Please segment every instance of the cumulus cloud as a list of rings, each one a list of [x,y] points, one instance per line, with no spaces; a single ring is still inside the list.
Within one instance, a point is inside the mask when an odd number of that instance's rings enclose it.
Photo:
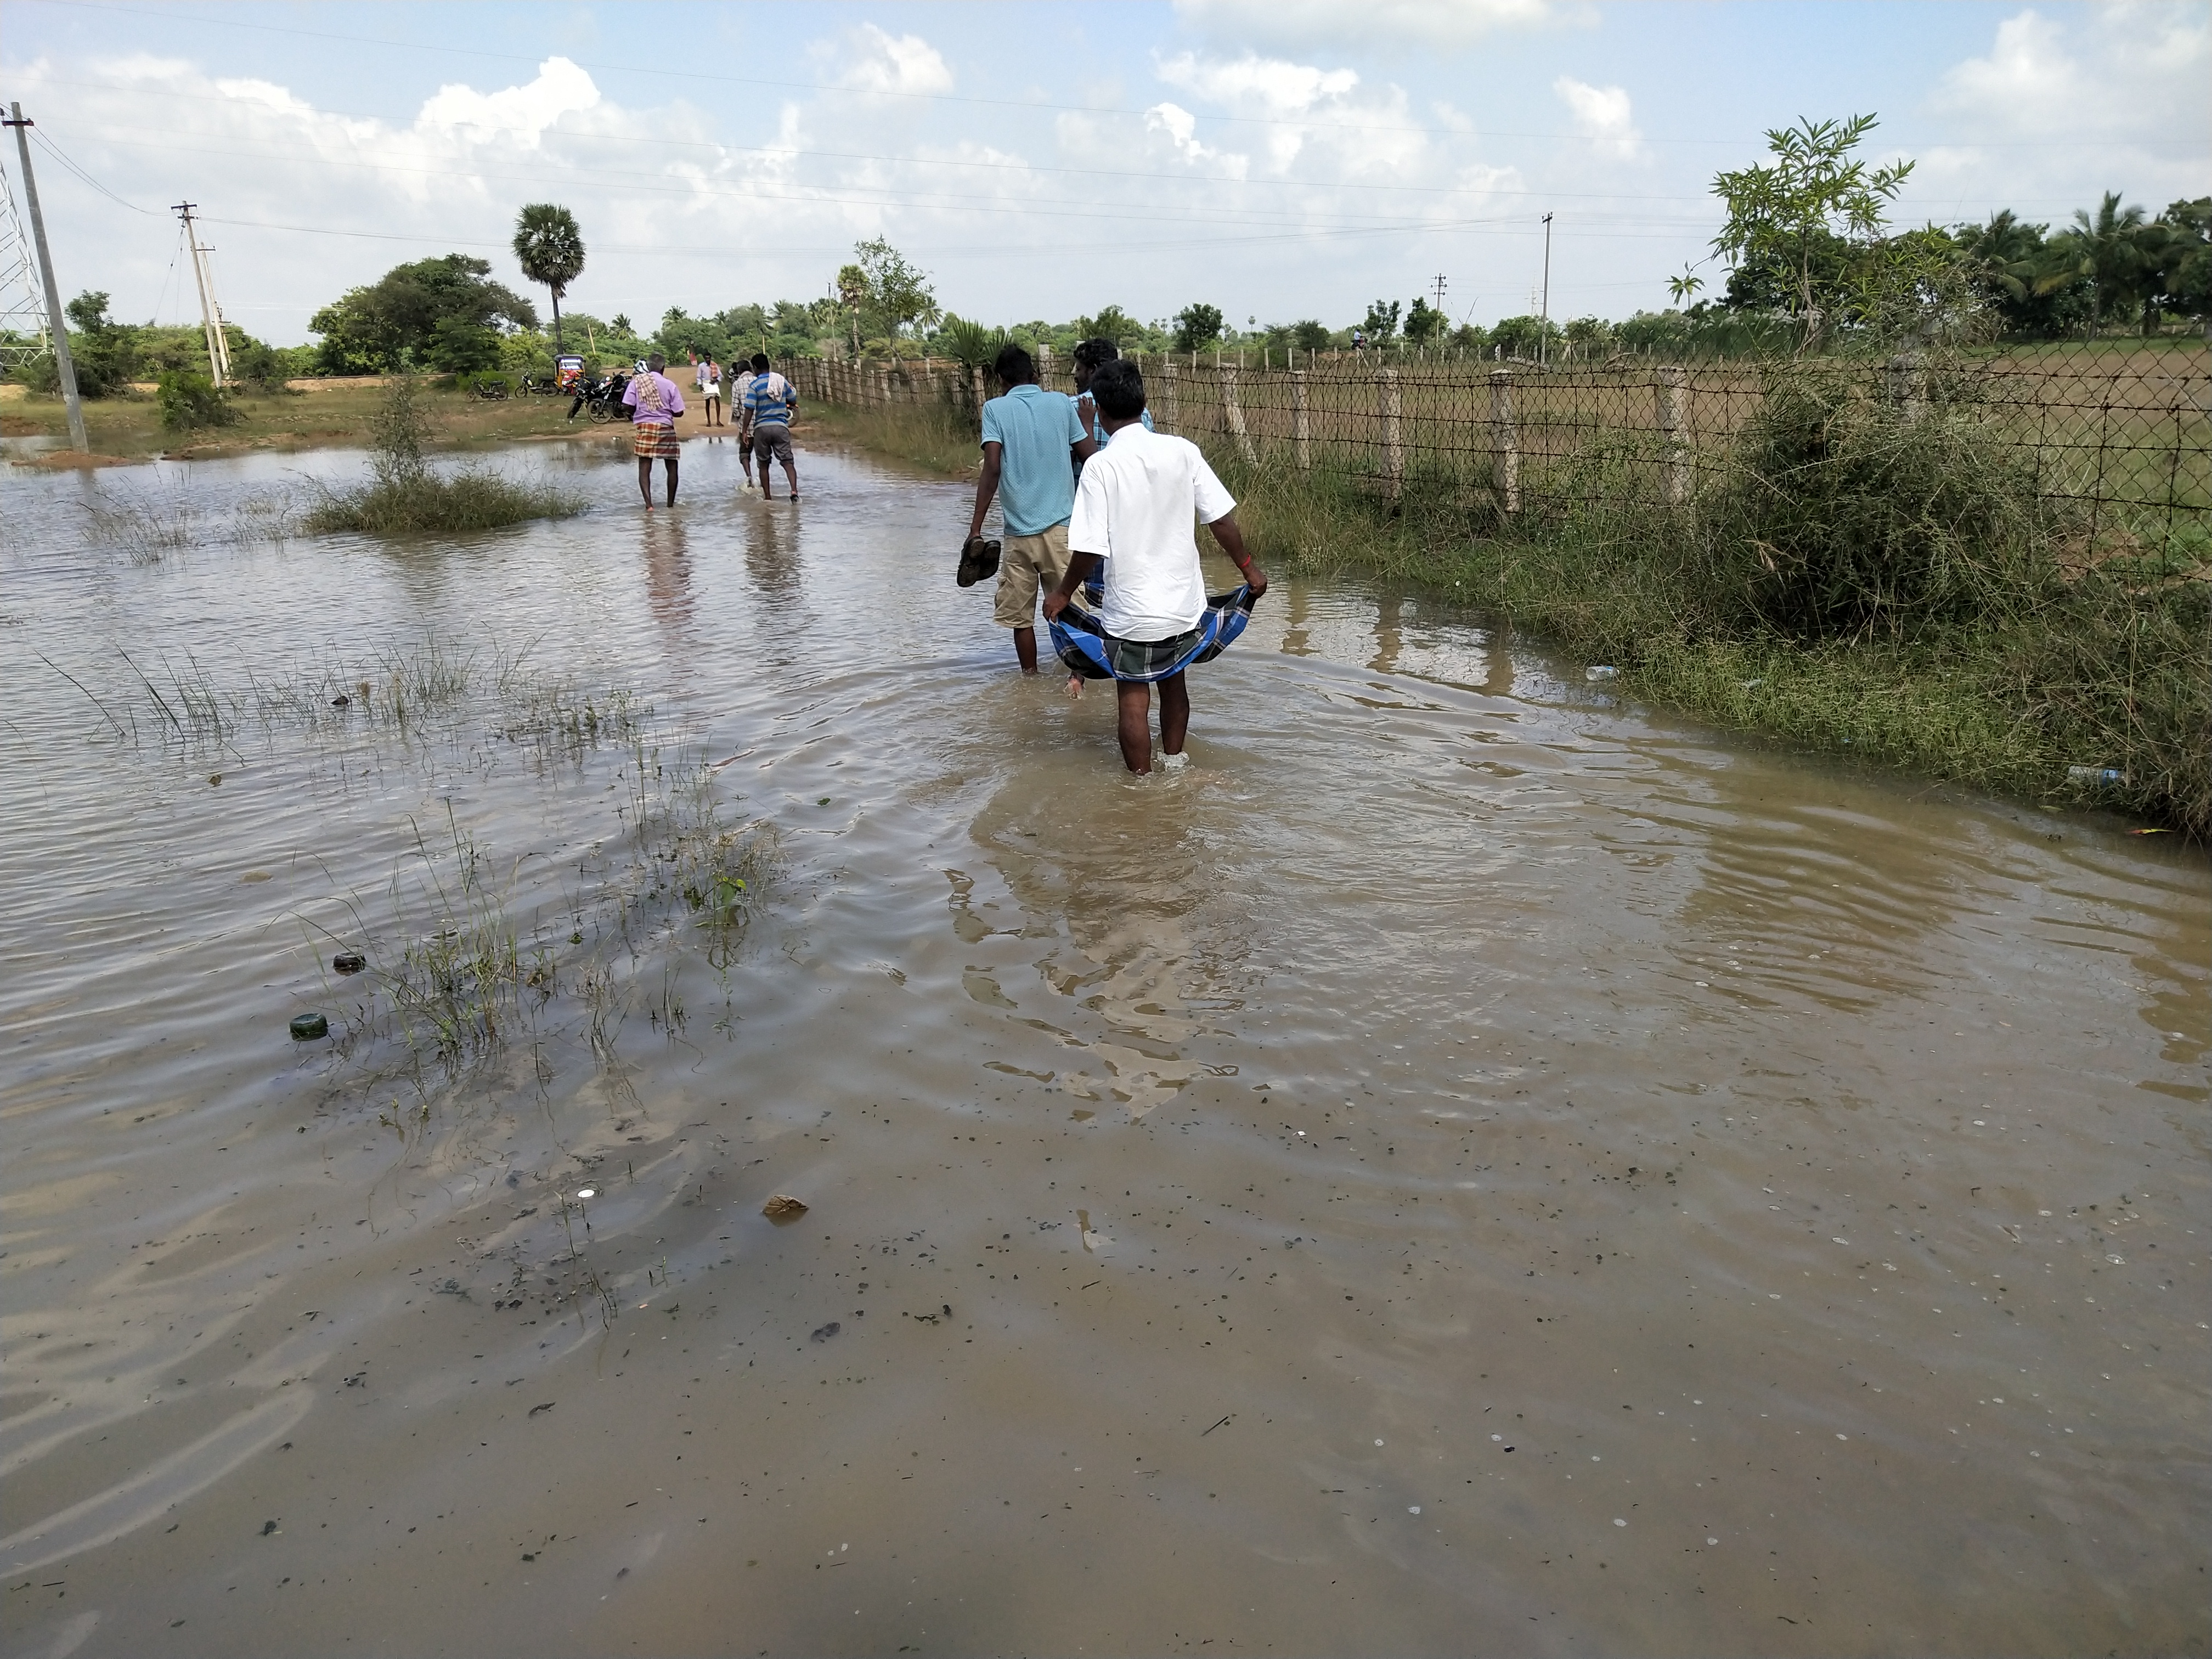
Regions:
[[[2123,188],[2155,210],[2174,197],[2204,193],[2203,88],[2212,82],[2212,17],[2201,7],[2122,1],[2057,18],[2028,8],[1999,22],[1989,51],[1954,65],[1942,78],[1930,106],[1972,133],[1970,139],[1924,154],[1915,186],[1954,197],[1984,189],[1997,195],[2033,157],[2037,193],[2051,192],[2046,202],[2091,198],[2100,189]],[[2063,144],[2050,143],[2054,123],[2069,136]],[[2049,206],[2027,210],[2040,217]]]
[[[590,75],[568,58],[556,57],[545,60],[532,83],[485,94],[463,84],[444,85],[422,106],[416,125],[428,128],[486,127],[509,133],[534,148],[546,129],[556,125],[564,115],[595,107],[600,100],[600,93]],[[235,83],[218,82],[226,92]]]
[[[1297,50],[1344,46],[1351,35],[1364,47],[1461,48],[1498,30],[1534,27],[1555,19],[1559,9],[1548,0],[1370,0],[1353,11],[1333,0],[1176,0],[1178,16],[1212,37],[1246,46]]]
[[[837,43],[816,47],[814,56],[833,65],[838,83],[859,90],[883,93],[927,94],[951,92],[954,85],[953,74],[939,50],[915,33],[895,36],[870,22],[846,33]]]
[[[1263,125],[1255,138],[1270,169],[1281,173],[1297,162],[1305,172],[1317,165],[1340,172],[1346,178],[1387,176],[1422,164],[1428,144],[1414,122],[1403,89],[1389,85],[1370,87],[1351,69],[1330,69],[1250,53],[1224,59],[1186,52],[1160,60],[1156,66],[1160,79],[1230,114]]]
[[[1644,154],[1642,136],[1634,125],[1630,94],[1620,86],[1595,87],[1563,75],[1552,84],[1555,94],[1567,106],[1577,134],[1591,140],[1595,155],[1623,161],[1640,159]]]
[[[1163,102],[1146,111],[1146,131],[1164,135],[1179,156],[1188,163],[1206,166],[1214,175],[1242,179],[1247,175],[1249,158],[1209,147],[1195,139],[1196,117],[1173,102]]]

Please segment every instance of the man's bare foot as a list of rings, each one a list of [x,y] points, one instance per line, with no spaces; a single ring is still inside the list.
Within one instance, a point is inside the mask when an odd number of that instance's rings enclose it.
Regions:
[[[1072,699],[1079,699],[1083,687],[1082,678],[1077,674],[1070,673],[1065,686],[1066,694]]]

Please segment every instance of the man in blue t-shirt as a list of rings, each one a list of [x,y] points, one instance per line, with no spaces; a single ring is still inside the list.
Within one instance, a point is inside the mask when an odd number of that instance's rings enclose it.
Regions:
[[[1091,397],[1091,384],[1100,368],[1120,356],[1115,342],[1101,337],[1087,339],[1077,344],[1073,352],[1073,375],[1076,389],[1075,400],[1079,416],[1099,448],[1106,446],[1109,437]],[[1146,432],[1156,429],[1149,408],[1142,413],[1142,424]],[[1079,463],[1075,469],[1079,481],[1081,469]]]
[[[1067,566],[1067,528],[1074,499],[1073,459],[1079,463],[1097,447],[1067,396],[1039,387],[1033,357],[1020,346],[1009,344],[999,354],[993,372],[1006,391],[985,403],[981,414],[982,465],[968,539],[979,538],[994,495],[1000,500],[1004,524],[994,620],[1013,631],[1018,659],[1024,673],[1038,672],[1035,618],[1039,593],[1056,586]]]

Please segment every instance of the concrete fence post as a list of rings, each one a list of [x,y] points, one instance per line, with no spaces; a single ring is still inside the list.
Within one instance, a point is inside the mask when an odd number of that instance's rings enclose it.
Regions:
[[[1249,433],[1238,395],[1238,368],[1224,367],[1220,373],[1224,428],[1228,434],[1235,439],[1243,459],[1249,465],[1256,465],[1257,459],[1254,443]]]
[[[1518,514],[1521,507],[1520,475],[1520,450],[1511,382],[1511,370],[1494,369],[1490,375],[1490,414],[1495,486],[1503,511],[1508,514]]]
[[[971,370],[969,378],[975,410],[979,418],[982,405],[988,399],[984,369],[978,365]]]
[[[1162,430],[1172,434],[1176,433],[1179,426],[1178,408],[1177,368],[1171,357],[1164,359],[1162,365],[1161,406],[1154,411],[1156,425]]]
[[[1292,417],[1292,432],[1296,464],[1301,471],[1310,471],[1311,467],[1307,377],[1307,370],[1293,369],[1291,373]]]
[[[1683,368],[1670,366],[1659,368],[1655,392],[1657,424],[1660,434],[1664,498],[1669,505],[1680,505],[1690,499],[1692,454],[1686,436],[1686,421],[1687,375]]]
[[[1378,378],[1382,434],[1382,475],[1388,499],[1395,503],[1401,496],[1405,473],[1405,453],[1400,374],[1395,368],[1384,368]]]
[[[1926,411],[1927,398],[1924,359],[1919,352],[1908,350],[1892,356],[1885,368],[1888,400],[1898,410],[1900,420],[1906,425],[1915,424]]]

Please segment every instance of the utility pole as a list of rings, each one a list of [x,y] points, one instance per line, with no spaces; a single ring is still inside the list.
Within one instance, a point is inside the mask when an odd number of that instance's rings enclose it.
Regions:
[[[1540,317],[1540,368],[1546,366],[1547,360],[1548,336],[1548,288],[1553,214],[1547,211],[1542,217],[1545,235],[1542,297]]]
[[[208,269],[204,256],[213,250],[204,248],[198,243],[191,215],[198,204],[187,202],[174,205],[173,210],[182,219],[184,236],[191,254],[199,296],[212,379],[218,390],[225,386],[231,375],[227,341],[218,301],[214,298],[211,272]]]
[[[1435,277],[1433,286],[1436,296],[1435,304],[1436,309],[1441,313],[1444,309],[1444,300],[1447,285],[1447,276],[1443,274],[1440,273]]]
[[[80,453],[90,450],[73,362],[28,149],[27,130],[33,123],[22,116],[20,103],[10,102],[9,118],[3,124],[15,130],[27,203],[31,216],[34,244],[40,269],[57,362],[58,372],[73,444]]]

